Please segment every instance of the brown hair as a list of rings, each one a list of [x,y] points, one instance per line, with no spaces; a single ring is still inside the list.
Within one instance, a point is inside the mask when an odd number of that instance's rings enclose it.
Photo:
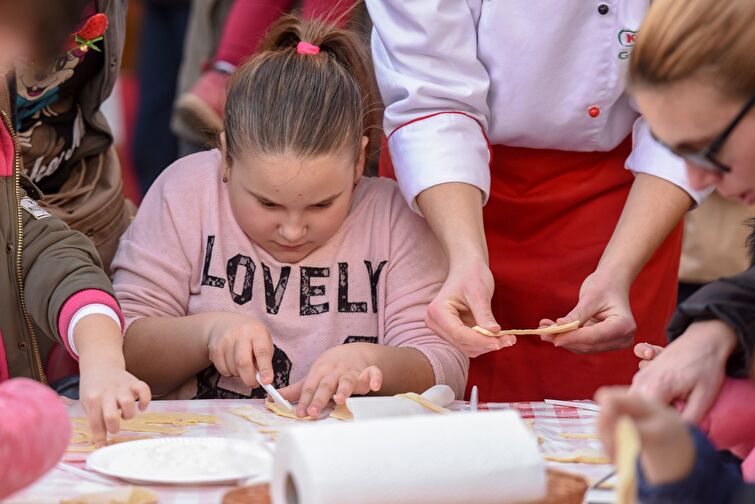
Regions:
[[[227,160],[229,164],[243,152],[267,155],[288,154],[309,157],[350,149],[358,156],[363,135],[368,137],[367,160],[377,151],[380,132],[376,88],[365,43],[354,33],[321,20],[304,20],[287,14],[272,26],[254,57],[239,68],[230,79],[224,122]],[[320,47],[320,54],[298,54],[296,47],[302,41]]]
[[[66,40],[76,28],[81,19],[84,9],[88,4],[90,0],[0,0],[0,17],[7,21],[20,24],[22,28],[35,42],[35,50],[40,57],[56,57],[63,51]]]
[[[629,70],[629,85],[633,87],[667,85],[692,77],[702,77],[719,88],[724,93],[734,98],[748,98],[755,90],[755,2],[751,0],[656,0],[652,5],[641,27],[637,43],[631,58]]]

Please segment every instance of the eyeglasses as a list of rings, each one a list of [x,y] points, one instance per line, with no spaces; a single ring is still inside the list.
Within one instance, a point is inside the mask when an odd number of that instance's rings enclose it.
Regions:
[[[727,173],[731,172],[731,168],[717,159],[719,152],[735,128],[747,114],[755,105],[755,93],[746,103],[742,109],[721,134],[717,137],[707,146],[697,151],[689,151],[676,149],[666,144],[655,136],[655,133],[650,132],[654,139],[673,153],[678,156],[694,165],[707,170],[723,173]]]

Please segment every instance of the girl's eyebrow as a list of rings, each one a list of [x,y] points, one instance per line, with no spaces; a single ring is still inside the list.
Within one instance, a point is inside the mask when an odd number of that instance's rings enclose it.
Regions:
[[[249,194],[261,201],[276,205],[280,205],[278,203],[264,196],[258,194],[248,189]],[[325,198],[318,202],[312,204],[317,205],[326,203],[334,200],[344,193],[341,191],[333,195]]]
[[[339,192],[316,203],[315,204],[315,205],[327,203],[332,201],[339,197],[343,192],[344,191]]]

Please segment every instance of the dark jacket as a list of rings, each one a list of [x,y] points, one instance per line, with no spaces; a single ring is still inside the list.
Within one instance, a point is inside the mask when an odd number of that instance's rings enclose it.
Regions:
[[[755,347],[755,267],[751,267],[748,271],[732,277],[718,280],[703,287],[689,298],[679,307],[668,328],[668,334],[671,341],[680,336],[690,324],[697,321],[715,319],[720,320],[734,329],[738,338],[738,344],[727,365],[727,372],[730,376],[742,378],[750,375],[753,368],[753,351]]]
[[[641,466],[638,462],[639,486],[639,499],[642,504],[742,504],[755,502],[747,499],[755,495],[755,486],[744,484],[738,465],[725,461],[700,430],[691,427],[691,431],[695,445],[696,459],[692,470],[686,478],[678,482],[662,485],[651,485],[646,482]]]

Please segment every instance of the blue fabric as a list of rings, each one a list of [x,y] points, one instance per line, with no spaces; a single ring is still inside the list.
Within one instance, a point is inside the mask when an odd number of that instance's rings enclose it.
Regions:
[[[739,502],[738,497],[743,491],[745,486],[738,465],[726,463],[702,432],[695,428],[690,427],[690,431],[694,440],[696,455],[695,463],[692,470],[687,477],[680,481],[673,483],[661,485],[650,485],[646,480],[638,460],[639,490],[639,501],[648,504],[669,504],[673,503],[696,504],[723,504]]]

